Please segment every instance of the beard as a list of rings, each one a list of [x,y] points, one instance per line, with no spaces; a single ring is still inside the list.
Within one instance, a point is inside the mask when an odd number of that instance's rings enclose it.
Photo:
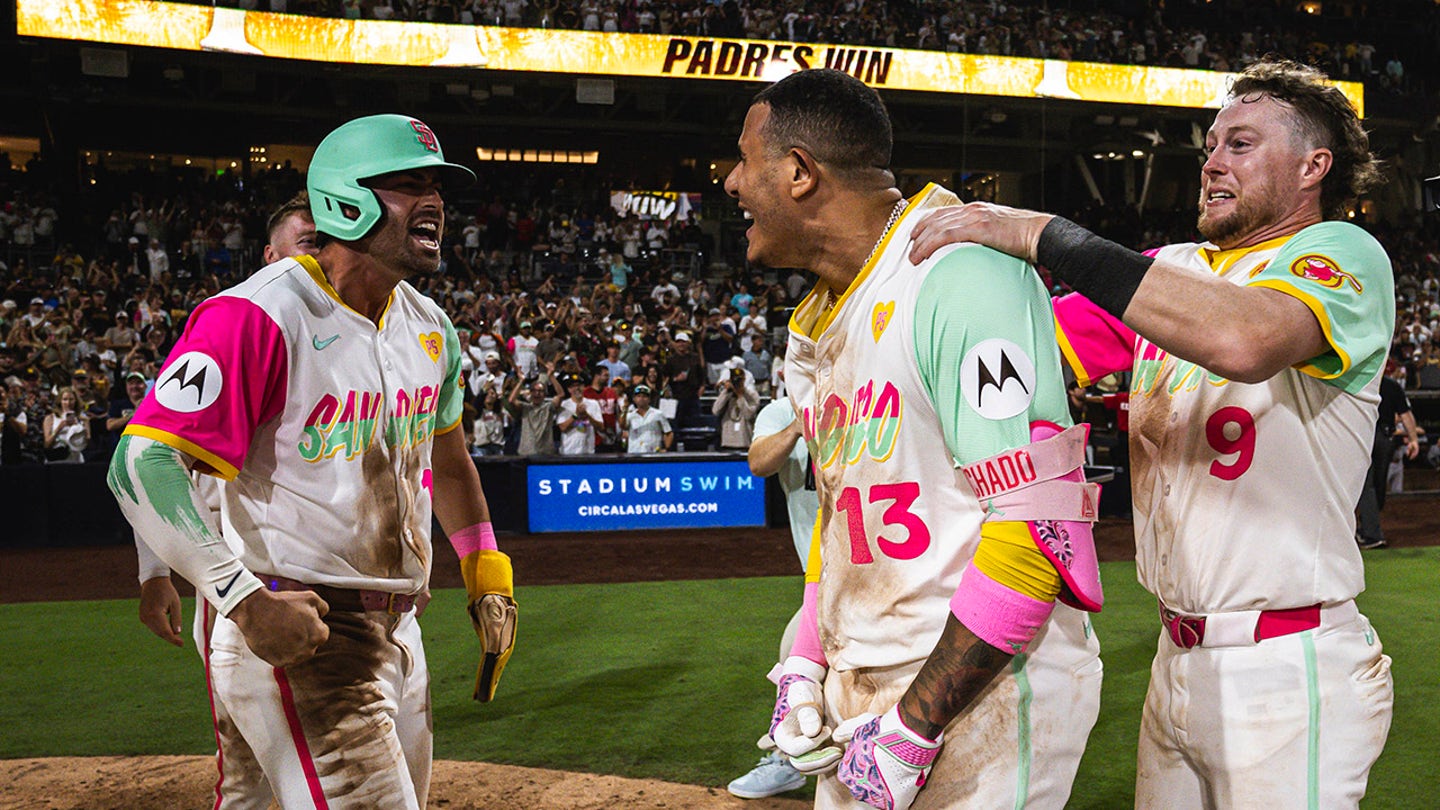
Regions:
[[[1206,209],[1203,189],[1198,204],[1197,230],[1206,240],[1222,248],[1234,246],[1244,235],[1255,231],[1277,218],[1274,204],[1275,196],[1263,188],[1235,198],[1235,204],[1230,212],[1220,215],[1209,215]]]

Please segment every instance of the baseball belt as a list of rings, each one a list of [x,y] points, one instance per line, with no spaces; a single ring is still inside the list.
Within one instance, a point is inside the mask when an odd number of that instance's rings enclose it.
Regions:
[[[270,591],[312,591],[324,600],[332,611],[349,612],[364,612],[377,611],[392,614],[402,614],[414,609],[416,596],[412,594],[399,594],[367,589],[348,589],[316,584],[309,584],[288,578],[265,574],[256,574]]]
[[[1320,604],[1290,609],[1237,611],[1204,615],[1183,614],[1170,609],[1162,602],[1158,603],[1161,622],[1172,642],[1181,649],[1253,646],[1264,640],[1327,626],[1338,626],[1359,616],[1354,600],[1328,607]]]

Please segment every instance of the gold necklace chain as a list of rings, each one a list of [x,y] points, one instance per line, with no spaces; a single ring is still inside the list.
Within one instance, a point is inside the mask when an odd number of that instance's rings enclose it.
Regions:
[[[869,264],[874,257],[887,236],[905,210],[908,204],[906,199],[902,198],[894,206],[884,229],[864,261],[861,266],[862,269]]]

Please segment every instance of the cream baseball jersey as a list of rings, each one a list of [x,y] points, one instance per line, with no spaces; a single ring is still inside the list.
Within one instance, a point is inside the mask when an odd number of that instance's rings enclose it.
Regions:
[[[1362,561],[1354,540],[1354,509],[1369,462],[1379,399],[1378,386],[1394,325],[1393,277],[1387,254],[1369,234],[1348,222],[1327,222],[1248,248],[1223,251],[1205,243],[1162,247],[1156,257],[1215,274],[1233,283],[1274,289],[1301,300],[1317,318],[1330,350],[1256,385],[1227,380],[1137,337],[1083,299],[1062,300],[1056,307],[1065,353],[1083,383],[1133,364],[1130,404],[1130,433],[1138,573],[1142,584],[1175,611],[1198,614],[1343,603],[1364,588]]]
[[[249,570],[316,584],[414,594],[426,586],[431,564],[431,450],[433,434],[458,427],[462,408],[458,338],[445,312],[407,283],[396,285],[378,326],[344,304],[312,257],[302,256],[267,265],[248,280],[205,301],[196,310],[155,385],[126,430],[185,451],[228,482],[223,489],[221,522],[226,541],[242,547],[241,560]]]
[[[962,571],[974,554],[986,515],[970,482],[957,466],[1028,445],[1032,420],[1070,424],[1049,297],[1034,270],[1025,263],[976,244],[943,249],[917,267],[907,257],[910,232],[926,208],[955,203],[955,196],[932,184],[914,198],[849,289],[839,296],[820,285],[798,306],[790,325],[786,381],[816,467],[822,519],[818,625],[829,664],[839,670],[900,665],[927,658],[942,631]],[[1058,604],[1050,621],[1073,621],[1078,632],[1050,634],[1052,645],[1083,635],[1081,613]],[[1045,638],[1031,649],[1041,656]]]

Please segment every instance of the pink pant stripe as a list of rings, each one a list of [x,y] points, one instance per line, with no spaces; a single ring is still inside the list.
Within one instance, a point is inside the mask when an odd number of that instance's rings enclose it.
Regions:
[[[328,810],[328,804],[319,780],[298,715],[295,705],[292,691],[283,668],[276,667],[273,671],[281,696],[282,703],[296,748],[316,810]]]
[[[214,687],[212,682],[210,661],[212,624],[209,616],[210,606],[208,602],[202,600],[204,649],[202,653],[204,664],[207,693],[212,719],[212,726],[216,742],[216,756],[217,778],[215,786],[215,795],[214,810],[220,810],[222,802],[222,790],[224,775],[223,751],[218,723],[218,715],[215,709]]]

